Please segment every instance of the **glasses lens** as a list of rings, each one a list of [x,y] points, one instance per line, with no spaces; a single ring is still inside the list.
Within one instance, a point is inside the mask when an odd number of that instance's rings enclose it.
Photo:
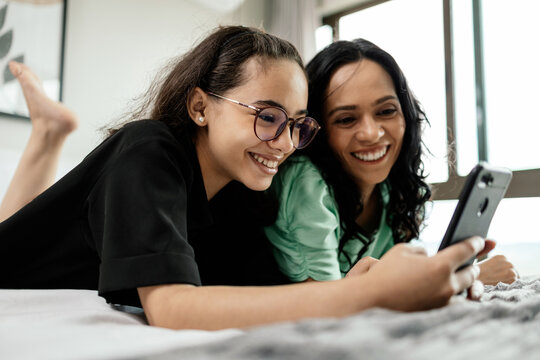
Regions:
[[[264,141],[272,140],[281,134],[288,121],[288,117],[286,113],[281,109],[273,107],[267,107],[269,108],[262,109],[256,119],[255,128],[255,132],[258,138]]]
[[[307,117],[300,119],[296,120],[293,126],[292,135],[292,140],[295,147],[299,149],[306,147],[313,139],[317,133],[319,129],[318,123],[313,118]]]

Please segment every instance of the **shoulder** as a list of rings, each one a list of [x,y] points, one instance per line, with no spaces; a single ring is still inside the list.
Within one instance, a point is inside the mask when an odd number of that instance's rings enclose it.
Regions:
[[[308,157],[304,155],[292,157],[286,161],[276,176],[274,182],[282,186],[289,186],[293,184],[306,183],[317,183],[322,185],[324,182],[322,175],[315,165],[311,161]]]
[[[111,138],[117,138],[117,140],[126,144],[137,144],[143,142],[154,142],[158,141],[169,142],[179,142],[166,124],[162,122],[153,120],[140,120],[128,123],[118,130]]]
[[[178,145],[179,141],[175,137],[167,125],[161,122],[152,120],[140,120],[127,123],[111,135],[104,139],[101,144],[96,147],[87,157],[91,159],[97,157],[106,159],[124,154],[130,150],[144,145],[150,143],[165,145],[170,144]],[[147,147],[149,151],[153,147]]]
[[[115,133],[104,141],[100,147],[112,158],[136,158],[141,160],[146,158],[150,161],[154,158],[162,158],[169,159],[180,158],[185,161],[190,159],[189,153],[194,151],[192,141],[187,138],[176,137],[165,123],[153,120],[140,120],[128,123],[121,128]]]
[[[308,157],[302,155],[288,159],[283,171],[280,171],[272,183],[272,190],[279,201],[281,209],[288,208],[292,209],[297,207],[308,208],[313,210],[321,208],[329,208],[334,209],[336,205],[330,189],[317,167],[310,161]]]
[[[128,123],[107,139],[88,156],[87,160],[91,163],[99,165],[101,175],[125,177],[129,176],[133,179],[145,179],[150,174],[154,175],[166,171],[176,177],[179,176],[190,179],[198,165],[193,142],[188,138],[176,137],[165,123],[153,120],[141,120]]]
[[[304,172],[306,171],[315,173],[320,174],[319,170],[317,168],[309,158],[305,155],[296,155],[298,156],[293,156],[286,161],[285,165],[286,169],[294,169],[299,172]]]

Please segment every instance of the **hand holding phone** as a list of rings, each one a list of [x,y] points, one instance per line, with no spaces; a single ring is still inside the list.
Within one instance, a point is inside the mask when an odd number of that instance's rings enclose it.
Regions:
[[[468,175],[461,193],[455,210],[439,248],[439,251],[453,244],[472,236],[477,236],[486,237],[493,216],[498,205],[504,196],[512,178],[512,172],[506,168],[491,166],[485,162],[481,162],[474,167]],[[460,267],[460,269],[473,263],[475,258],[472,258]]]

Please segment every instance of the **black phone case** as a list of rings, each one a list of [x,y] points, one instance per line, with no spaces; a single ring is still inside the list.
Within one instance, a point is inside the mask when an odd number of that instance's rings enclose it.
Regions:
[[[473,168],[467,177],[466,181],[462,190],[455,210],[438,251],[472,236],[477,236],[486,237],[494,214],[498,205],[504,196],[512,178],[512,173],[509,169],[491,166],[483,161]],[[474,263],[474,257],[461,266],[461,268]]]

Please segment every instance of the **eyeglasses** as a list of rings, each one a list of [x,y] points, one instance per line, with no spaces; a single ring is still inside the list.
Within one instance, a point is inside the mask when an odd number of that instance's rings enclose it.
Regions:
[[[282,108],[271,106],[260,108],[237,101],[211,92],[206,92],[210,95],[248,108],[255,111],[254,131],[256,136],[263,141],[270,141],[279,137],[287,126],[289,126],[293,146],[297,149],[305,148],[313,139],[319,130],[320,127],[316,120],[310,117],[303,117],[295,119],[289,117],[287,113]]]

